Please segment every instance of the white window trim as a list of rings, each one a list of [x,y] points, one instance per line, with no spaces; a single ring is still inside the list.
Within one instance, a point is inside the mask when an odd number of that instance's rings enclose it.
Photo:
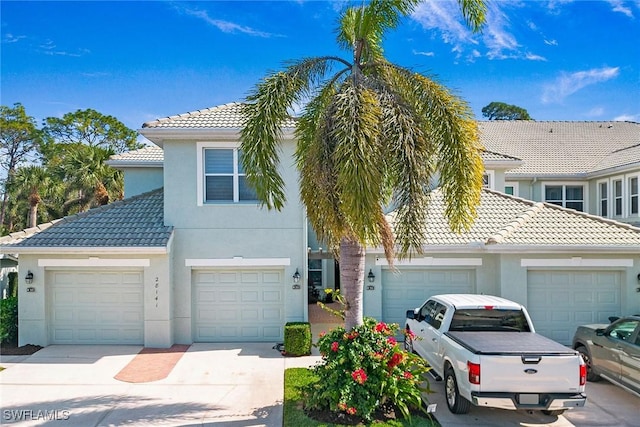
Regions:
[[[221,258],[199,259],[185,259],[185,266],[188,267],[282,267],[291,265],[291,258],[254,258],[234,257],[232,258]]]
[[[546,186],[563,186],[562,197],[563,207],[566,207],[566,186],[581,186],[583,189],[583,201],[582,199],[583,207],[582,212],[588,212],[588,187],[586,183],[581,181],[545,181],[542,185],[542,190],[541,197],[543,201],[547,203],[552,203],[546,200]]]
[[[43,258],[38,260],[38,266],[41,267],[150,267],[150,259],[107,259],[95,257],[90,257],[86,259],[49,259]]]
[[[626,209],[627,201],[625,196],[626,192],[626,180],[624,175],[618,175],[610,178],[610,213],[609,217],[614,218],[624,218],[626,213]],[[621,194],[620,196],[622,205],[620,214],[616,214],[616,205],[615,182],[621,181]]]
[[[488,185],[484,186],[484,188],[492,189],[493,191],[495,184],[495,171],[493,170],[485,170],[483,174],[484,179],[484,175],[488,176]]]
[[[640,217],[640,210],[635,214],[631,212],[631,187],[630,183],[633,178],[638,179],[638,190],[639,192],[635,195],[638,199],[638,203],[640,203],[640,173],[636,174],[629,174],[625,176],[626,180],[626,192],[623,185],[623,194],[626,196],[627,206],[626,216],[629,218],[633,218]]]
[[[540,258],[529,259],[525,258],[521,259],[521,267],[633,267],[634,263],[633,259],[622,258],[618,259],[584,259],[581,257],[573,257],[571,258],[564,258],[544,259]]]
[[[482,266],[482,258],[443,258],[426,257],[422,258],[413,258],[409,260],[396,260],[393,265],[398,267],[405,266]],[[375,266],[388,266],[389,264],[385,258],[376,258]]]
[[[505,181],[505,187],[504,191],[506,194],[506,187],[510,186],[513,187],[514,193],[513,191],[513,196],[515,197],[519,197],[519,182],[517,181]]]
[[[237,181],[238,173],[237,169],[238,165],[237,151],[240,147],[240,142],[222,141],[203,141],[196,144],[197,150],[197,167],[196,171],[197,177],[196,193],[197,201],[197,206],[207,206],[225,204],[241,204],[237,201],[238,197],[239,186]],[[214,203],[205,203],[205,190],[204,151],[207,149],[230,149],[234,150],[234,185],[233,189],[234,195],[234,201]]]
[[[606,179],[604,180],[600,180],[596,182],[597,211],[598,215],[603,217],[607,217],[607,218],[611,216],[611,185],[610,180]],[[607,216],[603,215],[601,207],[602,198],[601,189],[601,184],[606,184],[607,190],[607,196],[606,200],[607,208]]]

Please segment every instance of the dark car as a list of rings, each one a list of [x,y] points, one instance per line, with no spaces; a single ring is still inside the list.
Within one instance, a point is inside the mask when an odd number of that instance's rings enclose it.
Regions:
[[[621,318],[614,317],[610,318],[611,324],[601,324],[585,325],[578,327],[573,339],[573,348],[580,352],[587,366],[587,381],[597,381],[601,378],[604,378],[639,396],[640,396],[640,314]]]

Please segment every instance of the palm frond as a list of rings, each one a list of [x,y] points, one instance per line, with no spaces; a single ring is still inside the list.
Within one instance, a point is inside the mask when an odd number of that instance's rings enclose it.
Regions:
[[[282,139],[282,124],[290,118],[289,109],[296,103],[302,100],[312,87],[319,82],[329,70],[332,62],[344,62],[340,59],[335,57],[324,57],[320,58],[308,58],[290,63],[283,71],[272,74],[256,86],[247,98],[248,103],[244,107],[245,125],[241,132],[241,148],[243,152],[242,162],[249,182],[256,190],[258,198],[267,208],[280,210],[284,206],[285,200],[284,182],[278,172],[279,160],[278,142]]]

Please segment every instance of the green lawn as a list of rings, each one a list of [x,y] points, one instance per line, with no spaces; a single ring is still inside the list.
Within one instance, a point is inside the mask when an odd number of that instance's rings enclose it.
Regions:
[[[284,387],[284,427],[338,427],[338,425],[320,422],[306,417],[301,407],[301,403],[302,397],[300,391],[301,387],[314,381],[315,377],[312,371],[306,368],[291,368],[285,370]],[[382,427],[439,427],[438,421],[416,416],[413,416],[411,421],[407,420],[391,421],[385,423],[375,422],[369,426]]]

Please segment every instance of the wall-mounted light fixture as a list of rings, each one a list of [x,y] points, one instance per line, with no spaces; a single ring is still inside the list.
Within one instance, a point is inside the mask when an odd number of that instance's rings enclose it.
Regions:
[[[372,283],[375,281],[375,276],[371,268],[370,270],[367,277],[369,282]]]
[[[25,282],[28,284],[32,284],[33,282],[34,274],[30,271],[29,270],[25,277]]]
[[[299,283],[301,276],[297,268],[296,269],[296,270],[292,277],[295,284]]]

